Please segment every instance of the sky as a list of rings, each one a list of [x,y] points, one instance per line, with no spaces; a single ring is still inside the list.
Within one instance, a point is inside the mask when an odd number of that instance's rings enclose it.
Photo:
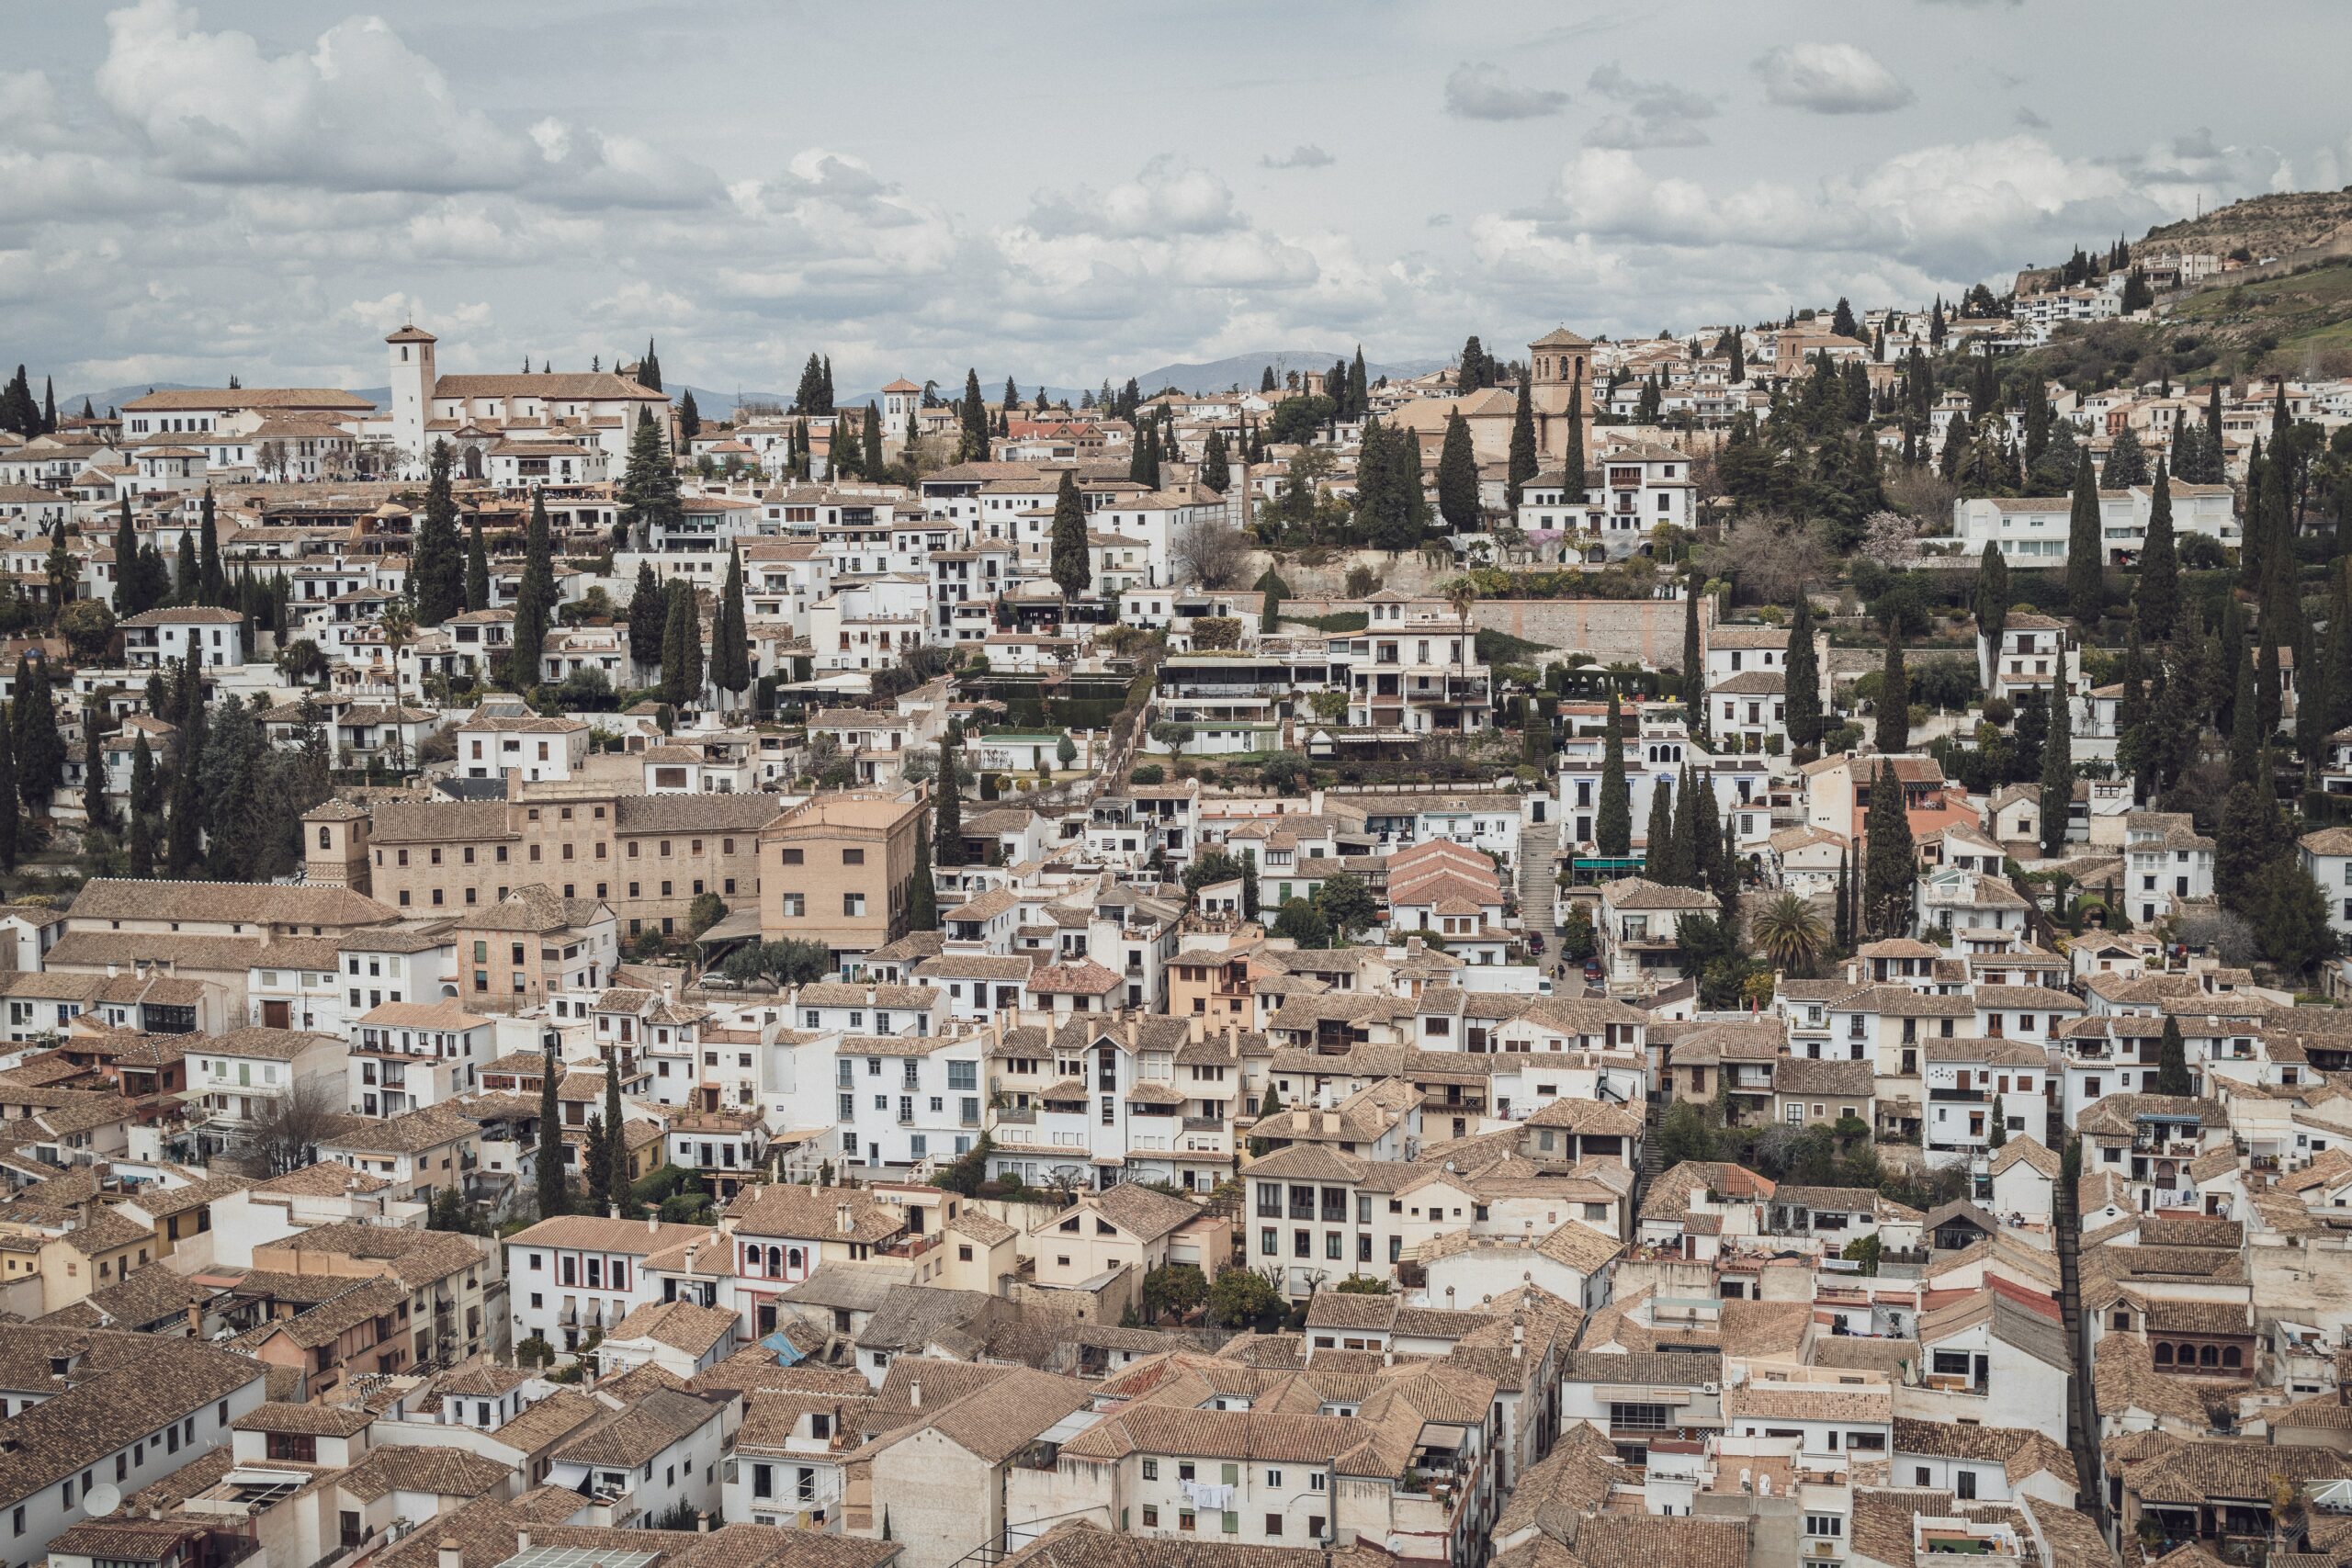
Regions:
[[[1364,350],[1374,361],[1449,356],[1470,333],[1508,353],[1560,323],[1597,336],[1679,332],[1834,302],[1912,305],[2250,194],[2352,183],[2352,114],[2330,77],[2352,53],[2352,6],[2286,0],[2241,13],[2155,0],[2122,11],[2045,0],[1671,0],[1637,6],[1201,3],[1035,9],[910,0],[887,7],[745,0],[404,0],[379,15],[331,0],[89,0],[14,9],[0,78],[0,356],[67,390],[148,381],[366,386],[385,380],[383,333],[411,320],[438,333],[443,371],[576,370],[656,339],[669,382],[788,392],[810,351],[830,354],[841,389],[981,372],[1085,387],[1167,363],[1272,349]]]

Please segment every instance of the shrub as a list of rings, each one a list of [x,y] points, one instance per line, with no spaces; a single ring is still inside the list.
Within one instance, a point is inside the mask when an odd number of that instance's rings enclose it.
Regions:
[[[1154,786],[1161,784],[1165,778],[1165,769],[1159,764],[1156,762],[1141,765],[1132,770],[1128,778],[1132,784],[1144,786]]]

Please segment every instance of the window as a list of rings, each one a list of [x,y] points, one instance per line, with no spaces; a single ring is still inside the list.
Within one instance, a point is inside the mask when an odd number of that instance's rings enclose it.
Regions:
[[[1973,1470],[1962,1470],[1955,1472],[1954,1484],[1955,1497],[1961,1500],[1974,1500],[1977,1495],[1977,1478]]]
[[[1277,1538],[1283,1534],[1283,1516],[1278,1513],[1270,1513],[1265,1516],[1265,1535],[1270,1538]]]
[[[1806,1514],[1805,1518],[1805,1534],[1814,1537],[1842,1538],[1844,1521],[1841,1517],[1834,1515]]]
[[[1141,1510],[1142,1524],[1147,1528],[1157,1527],[1159,1520],[1159,1508],[1153,1505],[1143,1505]]]
[[[842,864],[846,865],[863,865],[865,862],[865,850],[861,848],[845,848],[842,852]]]
[[[1159,1477],[1159,1465],[1156,1458],[1146,1458],[1141,1461],[1142,1478],[1146,1481],[1156,1481]]]

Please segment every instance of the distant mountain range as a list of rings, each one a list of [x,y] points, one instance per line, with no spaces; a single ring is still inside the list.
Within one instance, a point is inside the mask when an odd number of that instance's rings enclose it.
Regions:
[[[1136,376],[1138,386],[1147,397],[1170,387],[1186,393],[1202,394],[1224,391],[1237,385],[1249,391],[1258,389],[1265,367],[1272,366],[1279,382],[1290,370],[1328,371],[1336,361],[1353,358],[1352,348],[1342,353],[1286,350],[1243,353],[1210,362],[1169,364]],[[1443,357],[1366,364],[1370,378],[1399,379],[1426,374],[1451,363]]]

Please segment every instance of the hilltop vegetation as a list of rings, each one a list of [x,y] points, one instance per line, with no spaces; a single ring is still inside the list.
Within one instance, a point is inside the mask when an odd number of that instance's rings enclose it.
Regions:
[[[2242,248],[2252,258],[2280,257],[2324,243],[2352,228],[2352,187],[2343,191],[2285,193],[2253,197],[2188,220],[2151,228],[2135,248],[2144,251],[2205,252],[2223,256]]]

